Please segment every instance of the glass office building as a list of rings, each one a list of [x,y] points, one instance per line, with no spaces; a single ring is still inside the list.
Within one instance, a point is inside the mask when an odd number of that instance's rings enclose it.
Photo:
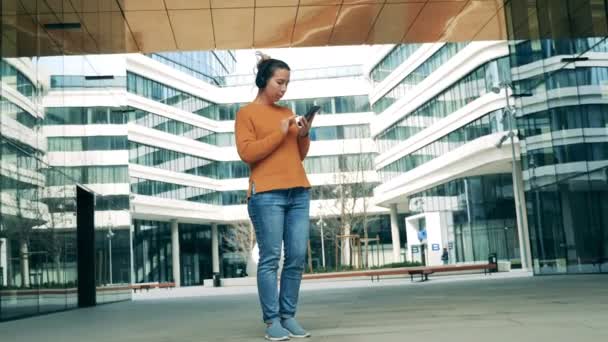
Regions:
[[[522,166],[524,175],[530,237],[535,272],[542,274],[608,272],[608,107],[605,102],[605,87],[608,82],[608,69],[601,62],[608,54],[608,42],[603,38],[565,40],[530,40],[511,44],[515,92],[527,95],[516,100],[518,126],[522,143]]]
[[[120,74],[98,68],[96,57],[72,58],[68,55],[107,52],[137,52],[139,48],[129,33],[122,13],[105,6],[114,1],[68,2],[2,1],[0,89],[0,321],[72,308],[78,306],[77,186],[96,196],[94,253],[96,262],[89,269],[94,274],[97,303],[130,299],[132,282],[175,282],[175,261],[180,263],[182,285],[199,285],[213,273],[213,230],[226,230],[225,225],[212,223],[234,215],[244,202],[244,187],[223,187],[223,181],[238,183],[247,177],[247,170],[229,150],[234,150],[234,135],[228,127],[247,97],[232,102],[217,98],[166,73],[162,75],[118,63]],[[427,45],[445,36],[431,35],[413,45],[397,45],[368,73],[372,90],[348,93],[337,87],[281,102],[299,113],[317,103],[338,122],[315,129],[313,140],[334,152],[309,158],[304,166],[317,177],[349,170],[350,154],[358,154],[377,163],[369,171],[380,174],[368,182],[379,202],[388,204],[394,191],[408,191],[393,208],[399,230],[403,235],[407,216],[449,211],[452,219],[446,226],[453,262],[481,262],[494,251],[501,260],[518,262],[522,237],[530,241],[532,268],[536,274],[606,273],[608,268],[608,111],[606,107],[608,4],[602,0],[505,0],[507,40],[486,58],[467,53],[475,42],[461,41]],[[180,53],[147,51],[138,57],[159,63],[176,75],[188,74],[213,87],[250,85],[251,75],[229,75],[237,63],[231,50]],[[506,134],[504,107],[491,93],[494,84],[511,83],[517,127],[523,206],[516,206],[508,154],[496,155],[495,142]],[[348,66],[302,71],[301,80],[361,78],[361,67]],[[221,237],[219,266],[225,276],[242,276],[242,261],[233,255],[235,247]],[[39,25],[34,20],[84,12],[92,13],[86,25]],[[392,223],[385,211],[372,213],[370,233],[388,242]],[[375,138],[380,154],[373,148],[357,153],[340,150],[343,141],[362,140],[367,149]],[[425,177],[464,167],[465,162],[477,172],[443,176],[439,181],[417,182]],[[337,185],[330,182],[313,190],[315,201],[337,195]],[[177,222],[151,214],[165,213],[185,215],[193,211],[201,215]],[[320,240],[312,240],[314,265],[320,265]],[[518,211],[525,218],[526,236],[518,235]],[[44,56],[56,56],[51,69],[41,67]],[[480,159],[496,157],[494,168],[485,168]],[[183,255],[176,259],[171,247],[179,241]],[[380,124],[356,117],[374,115]],[[320,233],[316,218],[312,223],[313,235]],[[415,97],[420,84],[428,86]],[[397,244],[406,244],[404,234]]]

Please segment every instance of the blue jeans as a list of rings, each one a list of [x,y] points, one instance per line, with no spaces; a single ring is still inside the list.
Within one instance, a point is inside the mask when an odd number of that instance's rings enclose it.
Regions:
[[[295,316],[302,275],[304,268],[309,236],[309,213],[310,199],[309,190],[305,188],[292,188],[283,190],[276,190],[259,193],[253,191],[248,202],[248,213],[255,229],[259,252],[259,259],[257,273],[257,284],[264,322],[270,322],[276,318],[287,318]],[[280,295],[277,284],[277,276],[282,244],[284,245],[284,261],[280,284]]]

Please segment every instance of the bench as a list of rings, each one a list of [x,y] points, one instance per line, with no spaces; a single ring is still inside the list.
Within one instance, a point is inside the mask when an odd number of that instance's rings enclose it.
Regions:
[[[485,275],[486,274],[493,270],[497,270],[497,264],[491,264],[486,264],[456,265],[405,267],[397,268],[381,269],[357,271],[330,273],[308,274],[303,275],[303,280],[337,279],[336,278],[371,277],[372,282],[374,281],[374,277],[379,282],[380,276],[399,275],[397,276],[409,275],[412,281],[413,281],[415,275],[421,274],[422,281],[427,281],[430,274],[444,272],[452,272],[478,270],[483,270]]]
[[[434,271],[426,269],[422,269],[418,270],[409,270],[408,273],[410,276],[412,283],[414,275],[420,274],[421,276],[421,281],[428,281],[428,275],[432,274],[435,272]],[[378,280],[379,282],[379,277]]]
[[[138,289],[140,291],[144,290],[148,291],[153,288],[163,288],[167,289],[175,287],[175,283],[173,282],[148,282],[144,283],[137,283],[130,285],[130,288],[134,290],[136,293]]]
[[[484,275],[491,274],[491,271],[497,270],[497,264],[486,264],[457,265],[432,266],[426,267],[422,267],[418,269],[412,269],[408,271],[408,272],[413,282],[413,276],[417,274],[421,274],[421,281],[428,281],[428,276],[433,273],[450,272],[468,271],[477,270],[483,270]]]
[[[434,273],[467,271],[478,270],[483,270],[485,274],[490,274],[490,272],[497,269],[497,264],[491,264],[486,264],[456,265],[432,266],[416,267],[410,267],[398,269],[382,270],[378,270],[368,271],[370,272],[372,283],[374,280],[374,276],[378,282],[381,275],[409,275],[412,283],[415,275],[421,275],[421,281],[429,281],[428,276]]]

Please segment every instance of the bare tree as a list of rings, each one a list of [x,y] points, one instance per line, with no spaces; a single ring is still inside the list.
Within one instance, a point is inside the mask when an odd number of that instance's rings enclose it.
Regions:
[[[323,201],[319,208],[324,214],[323,221],[328,224],[324,234],[335,242],[339,236],[344,236],[339,240],[339,245],[342,263],[350,266],[354,262],[351,260],[350,239],[343,237],[352,235],[353,229],[362,228],[364,241],[368,238],[369,210],[372,189],[373,185],[367,174],[373,170],[372,154],[363,153],[362,142],[360,142],[359,153],[341,155],[339,161],[340,172],[335,175],[331,184],[327,184],[316,190],[320,192],[320,197]],[[367,247],[366,254],[362,260],[367,260]]]
[[[236,222],[232,222],[222,236],[222,240],[225,246],[231,251],[239,255],[249,264],[252,250],[253,250],[255,243],[255,234],[252,226],[249,221],[240,221]]]

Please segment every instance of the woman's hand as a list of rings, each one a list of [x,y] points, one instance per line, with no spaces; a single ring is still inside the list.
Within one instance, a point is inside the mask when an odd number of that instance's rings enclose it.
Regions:
[[[286,134],[288,131],[291,124],[295,124],[296,122],[296,116],[294,115],[291,116],[282,120],[281,123],[281,130],[283,134]]]
[[[310,128],[310,125],[308,121],[302,116],[303,117],[299,117],[297,124],[298,128],[298,133],[299,137],[304,137],[308,136]]]

